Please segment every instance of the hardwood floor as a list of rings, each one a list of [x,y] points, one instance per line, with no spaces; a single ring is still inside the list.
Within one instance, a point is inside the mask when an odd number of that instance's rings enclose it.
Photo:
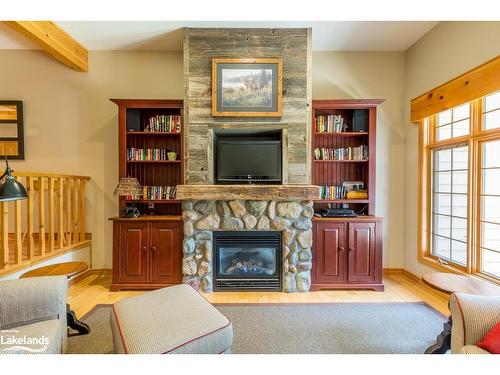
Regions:
[[[446,295],[441,294],[403,274],[392,274],[384,276],[385,292],[379,292],[364,290],[341,290],[321,291],[305,293],[257,292],[228,292],[204,293],[205,297],[212,303],[313,303],[336,302],[405,302],[424,301],[445,315],[449,314]],[[111,275],[104,273],[97,274],[90,274],[70,287],[68,301],[79,318],[92,309],[96,304],[113,304],[124,298],[145,293],[141,291],[131,291],[109,292],[109,286],[111,282]]]

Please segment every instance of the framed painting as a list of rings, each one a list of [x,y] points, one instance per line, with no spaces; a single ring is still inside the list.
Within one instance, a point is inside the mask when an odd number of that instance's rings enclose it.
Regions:
[[[213,58],[212,63],[212,116],[250,117],[280,117],[282,113],[282,58],[259,58],[251,59],[229,58]]]
[[[23,105],[22,101],[8,100],[0,100],[0,157],[2,160],[5,156],[10,160],[25,160],[24,149],[24,136],[23,113]]]

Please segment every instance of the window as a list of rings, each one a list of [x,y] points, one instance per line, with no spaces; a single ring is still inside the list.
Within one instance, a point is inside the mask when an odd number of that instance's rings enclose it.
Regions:
[[[419,259],[438,267],[455,270],[480,276],[500,283],[500,91],[482,98],[465,103],[426,118],[420,122],[420,196],[419,203],[421,212],[419,236]]]
[[[468,171],[468,146],[456,147],[433,151],[434,167],[433,201],[432,208],[432,253],[440,258],[466,265],[467,230],[468,208],[468,191],[467,187]]]
[[[500,278],[500,140],[484,142],[481,146],[482,152],[481,181],[481,188],[480,195],[481,203],[480,234],[481,241],[480,248],[481,270],[489,275]]]

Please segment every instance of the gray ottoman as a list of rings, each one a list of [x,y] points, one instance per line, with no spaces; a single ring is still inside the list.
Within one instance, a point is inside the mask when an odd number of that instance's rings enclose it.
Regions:
[[[146,293],[142,295],[125,299],[113,305],[113,311],[111,315],[111,323],[115,352],[123,354],[164,354],[168,353],[203,354],[210,354],[229,353],[232,345],[233,335],[231,321],[222,314],[189,285],[183,284]]]

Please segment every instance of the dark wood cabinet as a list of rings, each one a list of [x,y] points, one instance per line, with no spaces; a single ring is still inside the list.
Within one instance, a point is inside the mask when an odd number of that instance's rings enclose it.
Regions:
[[[182,279],[181,268],[182,255],[181,244],[181,228],[178,222],[150,222],[149,238],[151,247],[150,258],[150,281],[154,284],[173,284],[180,283]]]
[[[341,282],[345,282],[347,279],[346,265],[347,267],[346,256],[346,238],[345,234],[346,228],[346,223],[332,223],[318,222],[315,228],[314,252],[315,258],[315,282],[322,284],[328,284]]]
[[[364,282],[366,283],[375,282],[375,266],[376,248],[375,223],[348,223],[349,229],[348,241],[349,243],[348,280],[352,282]]]
[[[117,235],[118,241],[117,243],[119,251],[117,260],[119,265],[115,268],[118,272],[118,281],[125,283],[148,283],[148,229],[147,231],[148,224],[145,222],[119,222]]]
[[[134,219],[124,218],[113,218],[114,234],[113,261],[113,278],[111,287],[112,291],[124,289],[152,289],[182,283],[182,270],[181,266],[182,256],[182,219],[178,217],[161,217],[157,216],[152,218],[147,217]]]
[[[374,217],[360,217],[351,219],[343,219],[339,218],[323,219],[315,218],[313,222],[314,230],[313,259],[313,273],[312,290],[329,289],[358,289],[365,288],[380,291],[384,289],[382,281],[382,220]]]

